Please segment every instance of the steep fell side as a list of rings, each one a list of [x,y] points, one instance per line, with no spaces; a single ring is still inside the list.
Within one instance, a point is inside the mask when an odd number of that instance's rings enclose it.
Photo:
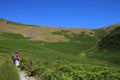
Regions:
[[[101,49],[106,49],[111,51],[112,50],[120,50],[120,25],[117,25],[117,27],[115,26],[117,28],[115,28],[108,34],[104,37],[102,39],[98,44],[98,48]]]

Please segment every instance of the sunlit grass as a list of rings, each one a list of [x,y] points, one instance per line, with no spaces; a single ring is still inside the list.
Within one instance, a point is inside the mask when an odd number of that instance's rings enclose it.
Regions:
[[[16,68],[13,64],[9,56],[11,55],[7,54],[7,55],[4,53],[0,53],[0,80],[19,80],[19,75]]]

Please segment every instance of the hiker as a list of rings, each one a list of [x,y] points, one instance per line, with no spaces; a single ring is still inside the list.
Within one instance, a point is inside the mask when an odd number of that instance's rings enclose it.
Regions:
[[[16,51],[12,58],[13,60],[13,62],[18,68],[19,64],[19,57],[20,59],[19,53],[20,52]]]
[[[12,57],[13,62],[15,65],[15,59],[16,61],[15,55],[15,53]]]
[[[32,57],[31,55],[28,55],[30,65],[32,65],[33,64]]]

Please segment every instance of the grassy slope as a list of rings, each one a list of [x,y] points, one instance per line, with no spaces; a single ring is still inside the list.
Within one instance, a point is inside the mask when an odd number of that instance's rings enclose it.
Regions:
[[[40,78],[41,78],[41,76],[47,79],[51,79],[54,80],[55,78],[58,80],[60,79],[65,80],[70,79],[68,80],[75,80],[80,79],[84,77],[86,79],[90,79],[91,76],[93,78],[91,79],[100,78],[96,76],[101,76],[101,79],[105,79],[105,76],[106,74],[107,76],[111,76],[114,78],[110,80],[114,80],[116,76],[117,80],[120,71],[119,70],[119,62],[120,58],[118,52],[111,52],[111,53],[108,51],[98,51],[96,45],[97,47],[97,43],[102,39],[100,38],[104,37],[103,34],[107,34],[106,33],[104,29],[99,29],[101,30],[95,30],[96,34],[95,36],[90,36],[86,35],[86,32],[82,31],[81,33],[77,32],[79,33],[71,32],[73,33],[67,33],[70,31],[66,30],[65,31],[61,30],[58,30],[52,31],[54,36],[60,35],[63,36],[71,42],[51,42],[53,43],[48,42],[38,41],[32,41],[28,39],[23,37],[22,35],[9,33],[1,33],[0,36],[0,52],[3,53],[9,54],[11,57],[13,52],[14,53],[15,50],[19,50],[20,51],[21,59],[21,69],[26,70],[29,75],[36,76]],[[33,63],[32,67],[29,62],[29,58],[31,58],[33,62]],[[66,74],[66,69],[71,72],[71,74],[67,73]],[[79,72],[79,66],[83,71],[84,72]],[[96,74],[92,74],[95,68],[97,69],[95,73]],[[78,77],[79,78],[75,79],[75,74],[77,78]],[[106,80],[110,78],[111,77],[107,77]],[[83,66],[87,68],[83,69]],[[107,68],[104,69],[105,65]],[[91,34],[95,34],[90,32],[89,32]],[[103,33],[101,36],[101,32]],[[112,69],[115,68],[115,70]],[[112,54],[115,53],[117,54]],[[101,74],[105,74],[105,75],[104,75]]]
[[[120,51],[120,43],[119,45],[120,39],[120,25],[118,24],[116,25],[114,25],[106,28],[100,29],[95,30],[97,34],[98,38],[98,44],[96,48],[96,49],[91,50],[92,53],[89,52],[89,54],[87,54],[88,56],[89,57],[101,60],[105,60],[111,63],[115,64],[120,65],[119,62],[120,64],[120,56],[119,58],[120,54],[118,53],[120,53],[119,49]]]
[[[99,43],[98,47],[101,49],[114,50],[120,50],[120,24],[118,27],[113,30],[108,34],[105,36],[104,37]]]
[[[79,34],[78,33],[84,32],[89,35],[89,33],[93,33],[94,36],[94,32],[88,29],[72,29],[58,28],[50,27],[38,26],[40,27],[32,25],[27,25],[19,23],[17,23],[5,20],[0,18],[0,31],[8,32],[13,33],[18,33],[24,35],[26,37],[32,37],[32,40],[39,40],[53,42],[57,42],[61,41],[63,42],[67,42],[70,40],[66,38],[62,35],[55,35],[51,33],[55,32],[58,31],[58,32],[63,30],[68,31],[69,31],[68,34],[75,33]]]
[[[78,67],[82,67],[81,68],[83,67],[77,64],[81,64],[86,66],[86,69],[83,70],[86,70],[84,74],[88,74],[87,71],[87,69],[92,69],[95,67],[98,67],[95,65],[101,66],[101,67],[106,66],[109,66],[111,64],[110,62],[105,60],[100,60],[98,57],[97,59],[93,56],[89,58],[87,56],[85,53],[90,52],[89,51],[89,50],[86,52],[86,50],[84,50],[84,47],[81,47],[81,42],[79,45],[78,39],[77,43],[73,41],[71,42],[61,42],[53,43],[38,41],[30,41],[29,39],[25,38],[21,35],[17,34],[6,33],[2,33],[1,35],[0,33],[0,52],[3,53],[9,53],[10,56],[12,56],[12,52],[13,54],[15,50],[19,50],[20,51],[21,59],[21,69],[26,70],[29,75],[36,76],[40,78],[42,77],[38,75],[42,75],[45,79],[45,77],[51,79],[52,76],[56,77],[55,76],[57,73],[58,75],[60,71],[61,74],[63,74],[58,76],[58,80],[62,78],[61,77],[67,77],[62,79],[66,80],[67,79],[69,75],[65,73],[67,75],[65,76],[64,76],[64,70],[62,70],[62,73],[61,73],[61,69],[63,66],[63,69],[65,65],[67,69],[73,66],[73,67],[77,66],[76,69],[72,69],[76,71]],[[33,63],[32,67],[29,62],[29,56],[31,56]],[[85,44],[84,42],[85,42],[84,40],[90,39],[83,36],[83,38],[82,38],[84,45],[88,45],[87,43]],[[116,74],[112,74],[117,76],[119,75],[116,71],[120,69],[118,68],[115,69]],[[77,75],[75,71],[76,76],[80,77],[78,73]],[[53,69],[58,70],[57,72],[55,71],[55,73]],[[107,67],[107,70],[110,70],[109,67]],[[96,43],[95,43],[91,45],[96,45]],[[114,65],[110,67],[115,67],[115,65]],[[41,71],[45,69],[45,71],[41,72]],[[54,72],[54,73],[54,75],[50,72]],[[102,72],[98,75],[100,75],[104,72]],[[66,65],[66,64],[72,64],[70,65]],[[97,74],[98,72],[94,73]],[[90,64],[88,65],[86,65],[86,64]],[[101,68],[99,66],[100,70]],[[90,50],[90,47],[88,47],[89,48]],[[91,38],[90,40],[92,40]],[[106,58],[105,56],[104,58]],[[9,57],[8,59],[10,59]],[[110,72],[112,72],[111,70]],[[86,39],[83,39],[84,38]],[[74,64],[76,65],[73,65]],[[92,77],[92,74],[91,75]],[[48,77],[49,76],[51,77]]]
[[[19,75],[17,71],[17,70],[13,64],[10,56],[8,55],[10,54],[2,53],[0,51],[0,80],[19,80]]]

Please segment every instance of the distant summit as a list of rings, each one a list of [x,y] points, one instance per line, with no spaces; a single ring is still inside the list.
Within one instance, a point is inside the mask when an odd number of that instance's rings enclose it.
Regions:
[[[58,41],[65,42],[69,42],[69,40],[65,35],[73,36],[71,35],[75,34],[79,34],[83,33],[87,35],[93,35],[94,37],[94,31],[90,30],[91,29],[87,29],[83,28],[85,29],[77,28],[60,28],[45,26],[41,26],[31,25],[19,23],[3,19],[4,18],[0,18],[0,30],[4,32],[15,33],[21,34],[26,37],[31,37],[32,40],[39,40],[53,42],[60,42]]]

